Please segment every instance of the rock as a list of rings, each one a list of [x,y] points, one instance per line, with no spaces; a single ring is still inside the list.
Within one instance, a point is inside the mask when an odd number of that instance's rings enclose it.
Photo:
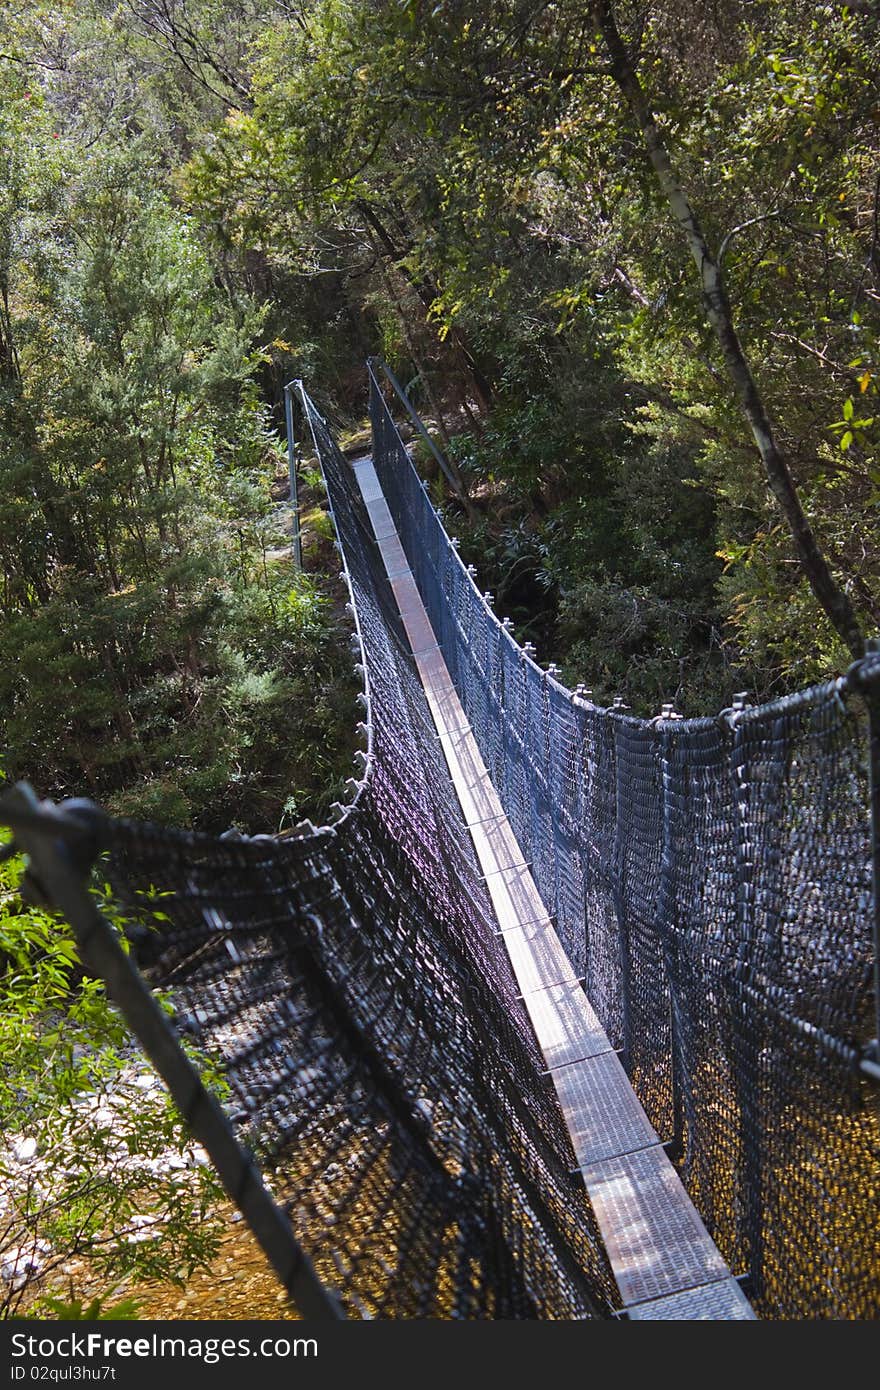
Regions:
[[[36,1158],[37,1152],[37,1140],[32,1137],[26,1137],[13,1143],[12,1152],[14,1160],[20,1164],[29,1164]]]
[[[130,1244],[146,1242],[160,1233],[152,1228],[162,1225],[161,1219],[158,1215],[136,1214],[131,1217],[129,1223],[130,1228],[126,1235],[126,1242]]]
[[[29,1247],[12,1247],[0,1256],[0,1280],[10,1285],[13,1290],[20,1290],[33,1278],[39,1274],[50,1251],[49,1245],[44,1240],[37,1240]]]

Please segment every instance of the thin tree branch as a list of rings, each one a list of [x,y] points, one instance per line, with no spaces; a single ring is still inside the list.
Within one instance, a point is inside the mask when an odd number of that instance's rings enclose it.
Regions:
[[[655,175],[684,238],[699,275],[707,317],[720,346],[725,368],[763,461],[767,482],[787,523],[801,565],[816,598],[840,638],[854,657],[859,658],[864,652],[864,636],[850,597],[834,576],[801,503],[788,461],[777,442],[774,427],[739,335],[717,260],[712,254],[698,218],[674,167],[651,107],[618,29],[612,0],[591,0],[590,9],[609,54],[614,80],[640,131]]]

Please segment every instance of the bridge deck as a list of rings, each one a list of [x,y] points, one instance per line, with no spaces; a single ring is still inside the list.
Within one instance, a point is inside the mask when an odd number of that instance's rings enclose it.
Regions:
[[[570,965],[492,784],[443,659],[370,458],[352,464],[440,739],[516,978],[568,1125],[575,1156],[603,1237],[626,1315],[631,1319],[742,1320],[756,1316],[724,1262],[672,1166]]]

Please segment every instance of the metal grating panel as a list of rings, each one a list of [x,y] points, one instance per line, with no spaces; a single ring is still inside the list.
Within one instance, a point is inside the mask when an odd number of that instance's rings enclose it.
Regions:
[[[487,777],[483,785],[473,786],[466,785],[457,773],[453,773],[453,780],[462,808],[465,821],[474,833],[478,828],[494,823],[502,813],[499,810],[493,789]]]
[[[729,1272],[661,1147],[655,1147],[627,1156],[607,1159],[584,1170],[584,1178],[625,1305],[642,1302],[725,1278]]]
[[[436,653],[432,651],[416,658],[416,667],[423,682],[427,701],[436,726],[441,735],[461,732],[464,718],[461,706],[452,684],[442,685],[429,679],[426,675],[424,664]]]
[[[530,1016],[549,1069],[560,1067],[611,1051],[610,1043],[580,984],[570,983],[552,987],[529,998],[528,1005]]]
[[[528,867],[507,869],[488,878],[487,883],[494,902],[504,903],[508,921],[511,913],[515,913],[515,920],[522,924],[544,923],[549,926],[549,916]],[[553,932],[554,940],[560,957],[568,963],[568,959]],[[501,929],[505,930],[505,922],[501,922]]]
[[[381,484],[373,468],[371,459],[359,459],[352,463],[352,468],[357,478],[358,484],[365,503],[369,504],[384,499]]]
[[[432,690],[440,689],[454,693],[454,687],[441,652],[437,649],[423,655],[419,655],[415,659],[418,670],[423,682],[428,682]],[[456,694],[455,699],[460,712],[461,708]]]
[[[498,818],[479,825],[471,824],[471,830],[484,875],[522,864],[523,858],[522,851],[514,836],[489,783],[489,792],[483,797],[483,804],[487,809],[483,819],[497,809]]]
[[[477,784],[485,785],[489,779],[488,771],[477,747],[477,742],[469,727],[450,738],[443,747],[443,752],[455,763],[466,788]],[[495,791],[495,797],[500,811],[500,802]],[[462,709],[462,720],[466,717]]]
[[[646,1116],[615,1053],[608,1051],[591,1059],[560,1068],[551,1074],[571,1136],[578,1164],[583,1166],[611,1156],[623,1154],[660,1143],[658,1137]]]
[[[378,542],[396,535],[393,521],[387,513],[387,506],[382,510],[379,504],[373,504],[368,510],[373,531]]]
[[[549,921],[512,927],[503,933],[504,939],[521,993],[525,996],[534,991],[565,982],[576,983],[570,963],[558,943]],[[494,902],[493,885],[501,882],[502,876],[498,874],[487,881]]]
[[[634,1305],[626,1309],[630,1320],[755,1320],[753,1309],[735,1280],[728,1278],[645,1303]]]

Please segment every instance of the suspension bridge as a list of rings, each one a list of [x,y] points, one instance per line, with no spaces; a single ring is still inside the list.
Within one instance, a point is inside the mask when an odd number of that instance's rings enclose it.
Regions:
[[[372,456],[349,465],[304,389],[303,409],[323,471],[347,581],[365,704],[360,774],[330,826],[300,826],[295,837],[210,837],[110,818],[88,803],[41,804],[25,786],[5,795],[0,811],[29,857],[30,888],[70,917],[87,967],[102,975],[304,1317],[629,1319],[876,1318],[880,1313],[880,1058],[878,1054],[879,656],[872,652],[840,678],[761,707],[738,702],[715,718],[636,720],[623,707],[601,708],[536,665],[464,566],[411,462],[371,371]],[[146,980],[122,952],[85,887],[96,854],[122,905],[143,918],[162,893]],[[180,1047],[182,1037],[221,1060],[230,1095],[221,1109]],[[157,1009],[150,986],[173,989],[174,1019]]]

